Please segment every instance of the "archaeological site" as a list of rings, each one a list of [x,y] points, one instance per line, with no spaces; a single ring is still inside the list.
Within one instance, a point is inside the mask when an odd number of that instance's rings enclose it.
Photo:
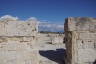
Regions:
[[[9,16],[3,16],[5,17],[1,17],[0,22],[0,64],[63,64],[64,62],[64,52],[65,44],[64,46],[63,41],[64,36],[63,34],[47,33],[39,33],[38,30],[38,21],[36,20],[32,20],[32,19],[25,21],[19,20],[16,18]]]
[[[80,17],[72,17],[66,18],[64,22],[65,22],[64,27],[64,33],[40,33],[38,30],[38,24],[39,26],[38,20],[32,20],[32,19],[25,21],[20,20],[16,18],[5,16],[0,19],[0,64],[96,64],[96,18]]]

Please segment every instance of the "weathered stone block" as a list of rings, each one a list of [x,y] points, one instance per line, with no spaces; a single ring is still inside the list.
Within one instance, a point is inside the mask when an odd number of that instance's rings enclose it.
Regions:
[[[86,18],[77,17],[73,18],[71,17],[67,19],[66,18],[65,27],[65,31],[96,31],[96,18],[90,18],[84,17]]]
[[[38,54],[37,50],[34,49],[35,46],[34,45],[36,42],[36,37],[38,30],[37,24],[35,20],[35,22],[33,21],[22,21],[10,19],[6,19],[1,21],[0,19],[0,64],[38,64],[38,57],[37,53]]]
[[[83,40],[90,39],[88,40],[93,39],[95,40],[96,38],[96,33],[90,33],[84,32],[86,33],[80,33],[79,35],[79,39]]]
[[[14,21],[8,21],[4,20],[6,21],[1,21],[0,23],[0,27],[1,31],[0,32],[0,36],[35,36],[38,30],[37,29],[37,24],[32,22],[35,22],[33,21],[16,21],[18,20]],[[37,22],[37,21],[36,20],[36,22]]]
[[[6,39],[6,41],[4,41],[1,43],[0,44],[0,64],[14,64],[12,63],[17,64],[36,64],[39,62],[35,61],[39,58],[37,57],[38,55],[37,56],[38,52],[34,51],[34,47],[32,50],[31,44],[34,43],[33,40],[29,40],[33,37],[30,37],[30,39],[26,41],[23,39],[28,39],[28,36],[27,38],[25,37],[19,37],[21,38],[17,37],[19,38],[13,37],[9,38],[11,37],[6,37],[4,38],[3,39],[3,40]],[[22,43],[19,41],[24,40]],[[29,42],[29,46],[28,44]]]
[[[68,18],[65,22],[65,28],[64,26],[65,32],[65,38],[67,38],[66,45],[66,52],[67,56],[66,60],[66,64],[91,64],[96,63],[96,18],[79,18],[81,17],[74,18],[70,17],[72,18]]]

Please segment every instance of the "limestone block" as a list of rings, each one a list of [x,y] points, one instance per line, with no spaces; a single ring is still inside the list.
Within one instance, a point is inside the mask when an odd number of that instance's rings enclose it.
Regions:
[[[52,44],[59,44],[63,42],[63,38],[62,38],[58,36],[57,37],[53,37],[52,40]]]
[[[1,32],[0,33],[2,35],[6,34],[5,33],[5,29],[1,27],[5,27],[3,22],[0,22],[0,31],[3,31]]]
[[[0,24],[0,29],[3,31],[0,31],[0,36],[36,36],[36,34],[38,31],[37,32],[37,27],[36,22],[34,23],[31,21],[25,21],[27,22],[23,21],[19,21],[15,20],[17,21],[1,21]]]
[[[93,32],[96,31],[96,23],[94,22],[95,23],[91,23],[89,26],[89,31]],[[95,25],[94,26],[94,24],[95,24]]]
[[[78,49],[84,49],[84,43],[83,45],[82,40],[77,40],[77,45]]]
[[[35,50],[31,48],[30,45],[26,44],[29,43],[33,43],[33,41],[29,40],[32,38],[19,37],[21,38],[17,37],[19,38],[15,37],[5,37],[0,40],[3,40],[2,39],[7,41],[3,41],[0,43],[0,64],[37,64],[38,62],[37,58],[38,60],[38,54],[37,56],[38,52],[37,51],[33,51]],[[21,43],[20,41],[23,40],[21,39],[25,40],[25,41]],[[26,39],[30,39],[28,40],[26,42]]]
[[[95,51],[92,49],[78,49],[78,62],[86,62],[84,63],[89,62],[94,62],[96,58],[96,53],[95,55],[96,52],[96,51]]]
[[[65,29],[64,27],[65,31],[96,31],[96,19],[92,18],[83,17],[85,18],[79,17],[74,17],[76,18],[71,17],[69,18],[68,18],[64,21],[67,21],[65,23],[65,27],[64,25]]]
[[[80,33],[79,38],[79,39],[83,40],[87,39],[91,40],[89,39],[94,39],[95,41],[96,37],[96,33],[90,33],[84,32],[86,33]]]
[[[64,30],[67,31],[72,31],[76,30],[76,24],[75,26],[76,23],[73,18],[70,17],[70,18],[64,20],[66,21],[64,25]]]

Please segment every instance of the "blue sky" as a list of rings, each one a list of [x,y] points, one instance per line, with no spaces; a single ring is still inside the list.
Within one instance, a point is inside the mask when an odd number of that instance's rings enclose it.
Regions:
[[[0,16],[6,15],[10,15],[19,17],[20,19],[24,20],[30,17],[35,17],[40,20],[45,20],[51,22],[51,23],[62,24],[64,23],[64,19],[67,17],[79,17],[77,16],[83,17],[87,17],[85,16],[90,17],[96,17],[96,0],[0,0]]]

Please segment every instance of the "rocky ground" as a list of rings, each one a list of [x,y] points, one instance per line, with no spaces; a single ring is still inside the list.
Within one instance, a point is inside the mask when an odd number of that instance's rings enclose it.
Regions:
[[[65,44],[63,43],[63,39],[64,35],[62,34],[47,34],[39,33],[38,36],[36,45],[36,49],[37,49],[39,54],[38,55],[39,64],[64,64],[64,60],[65,48]]]

